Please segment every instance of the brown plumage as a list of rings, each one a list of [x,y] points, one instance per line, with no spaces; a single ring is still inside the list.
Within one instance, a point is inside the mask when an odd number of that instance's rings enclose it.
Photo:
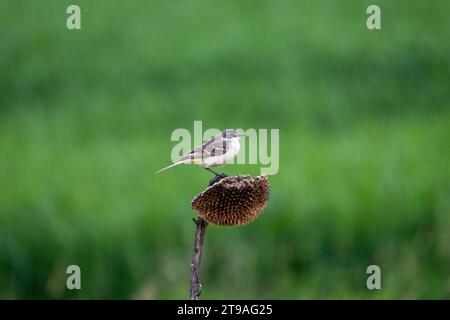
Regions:
[[[236,176],[229,176],[222,178],[217,182],[210,186],[192,200],[191,205],[200,217],[209,223],[224,226],[229,226],[245,224],[255,220],[262,212],[269,197],[269,182],[267,176],[260,176],[253,178],[247,175],[240,175]]]

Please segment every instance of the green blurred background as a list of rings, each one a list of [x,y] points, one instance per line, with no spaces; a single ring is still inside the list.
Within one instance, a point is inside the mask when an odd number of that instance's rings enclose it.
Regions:
[[[450,63],[450,1],[197,1],[113,1],[1,0],[0,11],[0,298],[90,298],[187,299],[194,230],[190,200],[208,184],[211,174],[195,166],[182,166],[155,177],[153,172],[170,163],[171,133],[175,128],[193,129],[193,120],[202,120],[204,128],[280,128],[280,173],[271,177],[271,198],[263,215],[250,225],[232,228],[208,227],[202,267],[203,299],[410,298],[450,298],[450,107],[449,77]],[[370,32],[366,27],[366,7],[374,2],[382,8],[382,30]],[[383,289],[371,291],[366,288],[366,268],[373,263],[381,267]],[[73,264],[81,266],[82,290],[68,291],[65,286],[67,266]],[[82,30],[66,30],[67,5],[78,4],[82,10]],[[222,172],[260,174],[258,165],[229,165]]]

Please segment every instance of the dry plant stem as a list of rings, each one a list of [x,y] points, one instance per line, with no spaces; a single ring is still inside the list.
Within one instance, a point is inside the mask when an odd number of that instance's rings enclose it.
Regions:
[[[208,223],[200,217],[193,220],[197,227],[196,231],[191,268],[190,296],[190,300],[199,300],[201,293],[200,268],[203,247],[205,236],[206,228]],[[213,185],[213,184],[228,176],[225,174],[217,174],[209,181],[209,186]]]
[[[191,268],[190,296],[190,300],[200,300],[201,291],[200,272],[200,267],[203,247],[205,236],[206,228],[208,223],[201,218],[199,216],[197,220],[193,219],[193,220],[197,227],[196,232]]]

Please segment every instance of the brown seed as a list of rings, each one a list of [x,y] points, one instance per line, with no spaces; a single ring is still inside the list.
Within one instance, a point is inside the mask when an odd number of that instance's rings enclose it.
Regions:
[[[191,205],[200,217],[209,223],[224,226],[230,226],[246,224],[256,219],[262,212],[269,197],[269,182],[267,176],[260,176],[253,178],[248,175],[240,175],[236,176],[228,176],[210,186],[192,200]]]

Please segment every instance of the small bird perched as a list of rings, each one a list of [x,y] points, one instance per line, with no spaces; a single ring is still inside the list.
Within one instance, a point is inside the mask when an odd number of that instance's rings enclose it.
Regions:
[[[228,129],[223,132],[211,138],[203,144],[195,148],[187,154],[184,154],[181,158],[171,165],[156,172],[157,174],[180,164],[197,164],[202,166],[207,170],[217,175],[220,175],[211,169],[211,167],[222,166],[234,158],[238,153],[240,149],[240,144],[239,139],[246,135],[238,132],[234,129]]]

